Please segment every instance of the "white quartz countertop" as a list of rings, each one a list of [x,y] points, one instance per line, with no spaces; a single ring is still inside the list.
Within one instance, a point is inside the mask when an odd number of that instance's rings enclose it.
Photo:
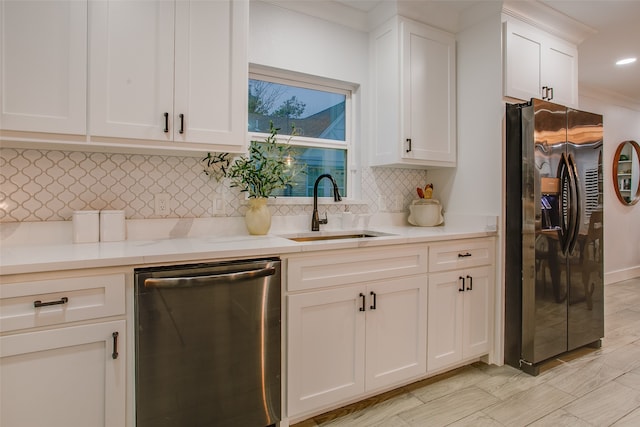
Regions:
[[[82,243],[61,242],[31,243],[27,241],[16,244],[1,244],[0,249],[0,274],[4,275],[63,270],[125,266],[143,266],[149,264],[187,262],[228,258],[247,258],[284,255],[306,252],[427,242],[492,236],[497,233],[483,221],[463,221],[436,227],[416,227],[405,225],[371,225],[366,229],[292,233],[276,229],[266,236],[251,236],[246,234],[226,235],[206,234],[193,236],[144,239],[136,238],[118,242]],[[368,231],[388,234],[380,237],[297,242],[282,236],[361,233]],[[37,239],[26,239],[35,242]]]

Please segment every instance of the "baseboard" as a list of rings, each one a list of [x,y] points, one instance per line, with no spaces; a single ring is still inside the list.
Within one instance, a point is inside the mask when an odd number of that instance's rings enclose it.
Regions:
[[[606,285],[626,280],[634,278],[640,277],[640,266],[636,266],[630,268],[619,270],[614,271],[605,273],[604,278],[604,284]]]

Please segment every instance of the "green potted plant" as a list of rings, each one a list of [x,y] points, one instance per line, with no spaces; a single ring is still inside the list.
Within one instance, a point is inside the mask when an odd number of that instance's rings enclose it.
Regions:
[[[271,223],[271,214],[266,204],[268,197],[276,197],[274,193],[279,190],[295,184],[296,175],[304,172],[303,168],[295,163],[294,158],[295,148],[288,143],[280,143],[277,139],[278,128],[275,128],[271,121],[268,135],[263,142],[257,141],[251,141],[248,156],[244,155],[231,160],[229,153],[213,155],[209,152],[203,160],[205,167],[204,172],[219,181],[223,178],[228,178],[231,187],[237,187],[248,196],[249,208],[245,216],[245,221],[250,234],[258,235],[267,234]],[[292,127],[292,136],[296,129]]]

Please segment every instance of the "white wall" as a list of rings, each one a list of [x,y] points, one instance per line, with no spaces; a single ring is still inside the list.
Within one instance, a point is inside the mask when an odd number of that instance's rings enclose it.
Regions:
[[[502,65],[501,2],[483,2],[466,11],[461,18],[463,29],[457,33],[457,121],[458,149],[457,166],[454,170],[446,169],[429,170],[427,176],[436,188],[441,188],[441,200],[448,213],[483,215],[501,217],[503,206],[503,147],[502,124],[504,113],[504,104],[502,100]],[[495,314],[493,363],[503,364],[503,310],[504,306],[503,231],[499,229],[496,259],[497,286],[494,303]]]
[[[501,215],[502,197],[502,117],[504,113],[504,106],[502,102],[501,45],[500,2],[486,2],[464,12],[477,20],[457,34],[457,116],[458,148],[457,169],[431,169],[427,175],[437,188],[447,212],[459,214]]]
[[[640,204],[629,206],[622,205],[617,198],[615,193],[612,172],[615,151],[619,143],[628,140],[634,140],[640,143],[640,112],[627,108],[615,105],[612,101],[607,101],[588,95],[581,95],[579,101],[580,109],[602,114],[604,122],[604,204],[605,208],[604,225],[604,261],[605,283],[611,283],[630,278],[640,276]]]
[[[359,84],[366,84],[368,80],[368,34],[314,17],[259,1],[251,1],[250,13],[249,63],[264,65],[297,72]]]

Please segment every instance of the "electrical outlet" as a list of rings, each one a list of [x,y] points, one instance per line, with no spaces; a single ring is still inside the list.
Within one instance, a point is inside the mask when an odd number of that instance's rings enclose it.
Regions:
[[[160,193],[155,195],[154,201],[155,203],[155,216],[165,216],[170,214],[170,195],[166,193]]]
[[[218,197],[214,197],[212,205],[212,211],[214,216],[224,216],[226,213],[225,204],[226,206],[225,200],[223,196],[216,196]]]
[[[382,195],[378,195],[378,210],[382,212],[386,212],[388,210],[387,203],[387,199],[386,197]]]
[[[400,194],[396,194],[394,197],[394,209],[392,209],[396,212],[401,212],[403,209],[403,199],[401,195]]]

